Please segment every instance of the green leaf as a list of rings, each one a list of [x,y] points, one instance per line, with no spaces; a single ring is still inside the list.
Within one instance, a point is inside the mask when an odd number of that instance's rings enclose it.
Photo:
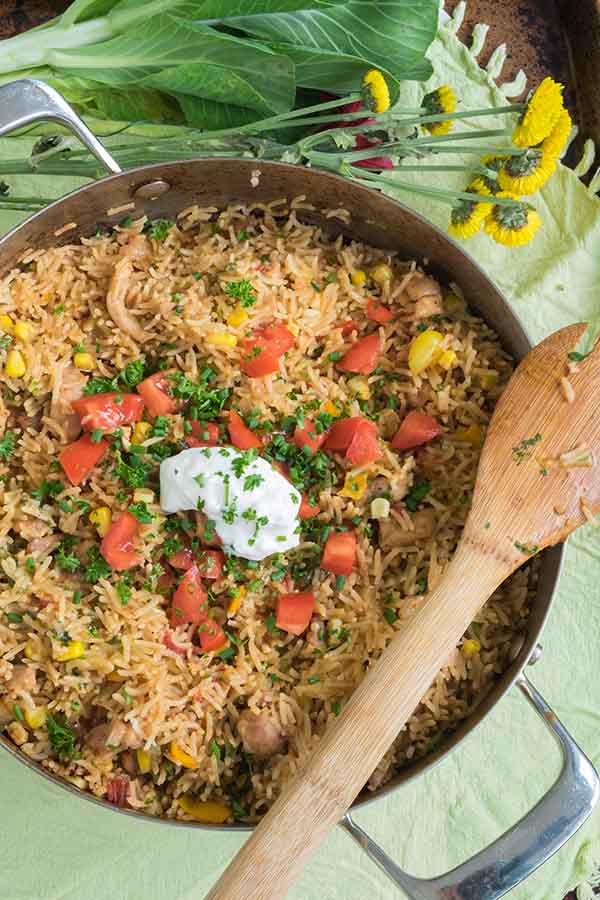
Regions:
[[[223,129],[244,125],[256,120],[259,116],[256,111],[230,104],[219,103],[212,100],[189,96],[184,94],[173,93],[173,97],[178,101],[188,125],[212,130]]]
[[[593,350],[600,336],[600,319],[595,319],[587,323],[587,327],[572,352],[568,354],[569,358],[575,361],[580,361],[586,358]]]
[[[64,28],[72,25],[77,22],[86,21],[93,18],[106,15],[114,7],[118,4],[118,0],[75,0],[61,16],[59,20],[60,26]]]
[[[50,61],[52,65],[79,77],[91,78],[104,84],[156,88],[168,92],[186,93],[267,113],[284,111],[292,107],[295,92],[294,67],[290,59],[249,42],[221,34],[206,26],[188,23],[168,15],[160,15],[142,23],[132,31],[107,41],[77,49],[52,52]]]
[[[400,81],[408,74],[430,70],[423,62],[424,55],[437,31],[438,0],[375,0],[368,2],[355,1],[324,9],[308,9],[274,15],[255,15],[236,19],[235,27],[269,42],[270,46],[291,56],[297,67],[296,77],[299,85],[342,93],[357,89],[357,75],[362,75],[367,67],[375,66]]]

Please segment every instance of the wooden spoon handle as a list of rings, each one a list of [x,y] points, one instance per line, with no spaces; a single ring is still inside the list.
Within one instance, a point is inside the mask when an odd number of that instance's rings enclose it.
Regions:
[[[500,561],[472,542],[465,543],[465,538],[441,582],[423,606],[397,635],[354,693],[339,718],[323,737],[303,770],[293,779],[207,896],[206,900],[275,900],[283,897],[310,857],[348,808],[415,709],[476,613],[508,573],[505,560]]]

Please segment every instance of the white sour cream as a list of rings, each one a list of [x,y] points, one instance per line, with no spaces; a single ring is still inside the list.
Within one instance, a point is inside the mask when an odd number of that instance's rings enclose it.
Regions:
[[[248,461],[248,454],[228,446],[187,449],[163,461],[160,467],[160,481],[161,507],[167,513],[201,509],[214,524],[216,532],[223,542],[223,549],[227,553],[258,561],[278,552],[284,552],[297,546],[300,540],[298,515],[302,496],[287,480],[266,461],[260,457]]]

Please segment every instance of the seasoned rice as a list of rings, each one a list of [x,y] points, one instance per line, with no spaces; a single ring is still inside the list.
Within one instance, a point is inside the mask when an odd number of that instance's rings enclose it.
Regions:
[[[15,449],[1,460],[0,726],[26,755],[83,790],[159,817],[203,818],[180,798],[218,802],[230,821],[253,822],[264,813],[363,677],[365,670],[438,583],[456,547],[469,509],[481,441],[463,437],[475,425],[481,436],[513,367],[493,332],[467,309],[456,285],[436,313],[420,317],[417,265],[354,242],[332,240],[316,226],[301,223],[303,200],[227,210],[188,208],[160,230],[141,219],[62,247],[32,252],[0,282],[0,313],[31,323],[33,335],[27,344],[15,342],[27,365],[25,378],[3,378],[0,431],[15,435]],[[266,438],[302,407],[314,418],[333,404],[343,416],[370,416],[377,422],[383,457],[368,466],[369,488],[360,500],[339,496],[349,464],[337,453],[331,458],[331,482],[318,492],[319,515],[305,523],[299,549],[250,567],[232,557],[222,578],[210,584],[213,615],[229,634],[229,653],[199,653],[189,625],[172,631],[169,620],[172,585],[164,587],[165,541],[193,526],[188,515],[165,516],[158,503],[157,478],[161,449],[175,453],[186,446],[185,410],[169,415],[166,434],[148,437],[143,448],[155,501],[147,505],[153,520],[142,525],[141,564],[127,574],[103,571],[98,581],[89,573],[90,549],[100,544],[88,512],[104,505],[115,515],[132,503],[132,488],[116,471],[115,451],[131,452],[133,431],[125,425],[102,464],[78,487],[70,486],[57,461],[61,449],[78,435],[70,404],[93,378],[111,378],[143,356],[147,371],[180,370],[196,383],[208,366],[215,372],[214,386],[231,390],[226,407],[234,406]],[[520,570],[496,592],[467,631],[471,653],[456,647],[407,725],[370,778],[374,790],[407,763],[430,752],[478,705],[511,661],[511,649],[525,628],[534,589],[529,569]],[[251,329],[271,321],[288,324],[297,341],[281,360],[278,374],[252,379],[240,373],[240,348],[207,344],[209,332],[235,332],[240,342]],[[367,376],[370,399],[359,399],[336,362],[357,338],[340,327],[351,318],[361,334],[377,330],[383,348],[376,371]],[[331,526],[353,527],[358,539],[358,568],[344,581],[318,568],[322,542]],[[277,594],[296,589],[314,591],[317,608],[307,632],[298,638],[273,626]],[[280,751],[264,758],[245,752],[238,725],[244,709],[267,712],[284,737]],[[407,365],[408,344],[424,327],[438,330],[457,359],[448,371],[435,364],[416,376]],[[443,435],[411,451],[395,452],[388,444],[407,411],[415,408],[437,418]],[[137,341],[114,323],[106,304],[116,262],[130,251],[133,264],[126,290],[128,315],[133,314],[142,335]],[[242,326],[226,325],[235,302],[223,289],[228,281],[248,279],[258,296]],[[382,261],[392,267],[392,280],[355,287],[351,275]],[[397,312],[391,323],[377,326],[365,314],[369,296]],[[59,739],[31,717],[41,709],[73,739],[61,755]],[[391,500],[390,518],[378,522],[368,517],[374,494]],[[75,352],[93,354],[95,371],[81,371],[72,364]],[[84,655],[70,661],[57,660],[77,640],[84,644]],[[182,767],[173,756],[173,743],[193,760],[195,768]],[[421,503],[406,502],[414,486],[428,483]],[[99,746],[92,733],[105,724],[113,737]],[[246,591],[236,612],[226,613],[242,584]],[[10,340],[2,339],[2,371]]]

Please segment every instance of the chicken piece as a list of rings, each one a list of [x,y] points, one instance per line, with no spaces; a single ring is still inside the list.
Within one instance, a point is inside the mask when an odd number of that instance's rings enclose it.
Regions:
[[[377,422],[380,436],[386,440],[390,440],[394,436],[400,425],[400,417],[396,411],[392,409],[385,409],[379,414]]]
[[[130,256],[125,254],[116,263],[107,294],[106,305],[109,316],[121,331],[138,341],[143,341],[146,337],[146,333],[126,306],[126,299],[130,284],[133,268]]]
[[[23,513],[19,513],[15,518],[13,529],[20,537],[29,542],[35,539],[45,538],[51,529],[51,525],[46,522],[42,519]]]
[[[393,518],[380,520],[379,525],[379,544],[385,552],[398,547],[409,546],[417,541],[426,540],[432,537],[435,531],[436,520],[434,511],[430,509],[416,511],[412,517],[414,530],[403,529]]]
[[[411,300],[415,301],[414,318],[419,319],[426,318],[435,315],[439,315],[443,313],[441,289],[438,283],[432,278],[420,273],[411,278],[406,287],[406,292]]]
[[[91,729],[87,734],[85,738],[85,745],[93,752],[99,754],[116,749],[130,749],[140,744],[132,728],[119,720],[113,720],[113,721],[98,725]]]
[[[266,710],[261,711],[258,715],[249,709],[245,709],[241,714],[237,724],[237,730],[246,752],[259,756],[270,756],[283,751],[285,739],[278,717],[274,714]]]
[[[61,543],[61,536],[52,534],[46,536],[35,538],[29,541],[26,550],[27,555],[37,557],[44,558],[51,554]]]
[[[14,666],[12,674],[8,684],[8,692],[15,695],[22,693],[34,693],[36,690],[36,672],[32,667],[22,664]]]
[[[52,382],[52,392],[50,406],[50,416],[59,426],[63,431],[65,439],[70,442],[77,438],[81,430],[80,419],[72,408],[71,403],[82,396],[87,380],[84,374],[72,364],[68,358],[57,362],[51,370]]]
[[[121,252],[121,256],[130,258],[133,261],[137,262],[144,261],[148,254],[148,243],[146,237],[142,234],[135,234],[123,248]]]

